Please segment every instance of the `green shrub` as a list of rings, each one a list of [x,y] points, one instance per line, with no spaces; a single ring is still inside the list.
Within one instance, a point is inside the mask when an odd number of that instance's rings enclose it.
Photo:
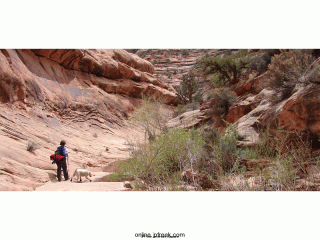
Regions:
[[[185,49],[186,50],[183,50],[182,56],[186,57],[187,56],[189,55],[189,51]]]
[[[211,110],[209,114],[211,115],[220,116],[224,116],[228,114],[229,109],[234,103],[238,101],[238,97],[237,96],[234,92],[229,90],[230,89],[224,88],[226,89],[217,89],[213,90],[209,96],[213,101],[213,105]]]
[[[210,80],[212,84],[212,87],[216,88],[220,88],[224,86],[225,85],[227,81],[226,82],[226,78],[225,78],[220,74],[213,74]]]
[[[192,103],[193,99],[193,94],[195,94],[199,89],[199,85],[195,77],[197,76],[191,71],[189,71],[189,73],[183,75],[182,81],[181,82],[178,88],[176,88],[178,95],[179,100],[184,103]]]
[[[151,49],[149,49],[145,51],[142,51],[138,53],[139,57],[144,58],[150,53]]]
[[[226,131],[226,133],[220,137],[216,144],[213,148],[214,154],[216,156],[216,160],[220,168],[225,172],[230,172],[234,170],[238,166],[235,166],[237,158],[238,158],[239,154],[239,149],[237,148],[238,136],[237,132],[231,125]]]
[[[198,101],[194,101],[191,103],[189,103],[185,105],[181,104],[179,104],[173,114],[173,117],[176,117],[184,113],[189,111],[193,111],[199,109],[200,107],[200,103]]]
[[[211,128],[203,130],[202,135],[205,142],[204,148],[208,151],[211,151],[213,146],[219,141],[219,134],[217,130],[213,128]]]
[[[168,68],[167,71],[163,74],[166,75],[170,80],[172,78],[172,74],[170,72]]]
[[[229,56],[233,54],[232,49],[227,49],[224,51],[224,55]]]
[[[166,59],[166,63],[171,64],[172,63],[170,59]]]
[[[267,50],[263,50],[250,60],[250,68],[253,70],[257,70],[259,74],[267,70],[268,69],[268,65],[271,63],[271,59],[275,54],[279,54],[280,52],[280,50],[276,49],[265,49]]]
[[[315,59],[312,54],[312,50],[302,49],[296,49],[292,50],[281,50],[280,54],[273,56],[271,62],[268,67],[269,71],[267,74],[268,80],[268,85],[272,88],[276,90],[276,94],[273,99],[273,103],[276,103],[288,98],[291,96],[294,88],[299,81],[300,80],[305,83],[319,79],[319,70],[318,66],[312,64]]]
[[[187,109],[189,108],[185,107],[188,105],[185,105],[179,104],[175,110],[173,114],[173,116],[174,118],[188,111]]]
[[[141,105],[134,110],[129,118],[129,121],[137,123],[143,127],[145,131],[146,137],[151,140],[155,138],[156,134],[162,131],[166,123],[171,116],[171,112],[165,107],[161,99],[156,100],[152,100],[151,98],[146,96],[142,96],[142,100]]]
[[[238,82],[242,73],[242,70],[249,67],[249,62],[244,57],[245,52],[243,51],[238,52],[238,53],[230,55],[218,56],[214,55],[214,56],[207,55],[197,60],[197,64],[199,67],[199,71],[205,76],[213,74],[217,76],[213,79],[219,79],[219,81],[224,83],[229,82],[233,84]]]
[[[179,182],[180,172],[188,168],[192,169],[196,166],[198,161],[203,157],[204,152],[201,146],[203,146],[204,142],[202,138],[196,130],[187,131],[180,128],[178,129],[171,129],[157,136],[156,140],[148,145],[139,145],[140,151],[138,151],[127,161],[123,163],[117,171],[113,174],[113,178],[119,177],[119,176],[143,181],[147,185],[149,190],[155,189],[160,190],[164,190],[171,186],[176,186]]]

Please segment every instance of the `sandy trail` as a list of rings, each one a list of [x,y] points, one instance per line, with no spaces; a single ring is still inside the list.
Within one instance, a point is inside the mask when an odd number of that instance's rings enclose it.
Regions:
[[[35,189],[35,191],[127,191],[131,189],[129,189],[124,187],[123,182],[106,182],[106,180],[105,180],[110,173],[106,172],[93,172],[93,171],[89,169],[92,173],[93,176],[89,178],[93,181],[91,182],[84,178],[82,178],[82,182],[78,181],[76,178],[72,180],[72,182],[69,180],[65,181],[62,176],[62,180],[63,181],[59,182],[55,178],[41,186]]]
[[[35,191],[127,191],[128,189],[124,187],[122,182],[90,182],[86,180],[82,182],[72,182],[68,181],[54,182],[49,182],[35,189]]]

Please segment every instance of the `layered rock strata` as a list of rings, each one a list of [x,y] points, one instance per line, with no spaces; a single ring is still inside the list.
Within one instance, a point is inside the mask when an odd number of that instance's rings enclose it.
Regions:
[[[129,157],[129,148],[126,142],[143,138],[143,132],[137,127],[127,125],[128,114],[139,104],[141,95],[148,95],[152,98],[162,98],[164,103],[177,105],[174,88],[162,82],[153,75],[154,71],[152,64],[124,50],[107,50],[57,49],[8,50],[2,49],[0,55],[0,190],[29,190],[55,178],[55,165],[51,164],[49,157],[59,144],[61,139],[66,139],[70,156],[70,173],[74,168],[85,164],[91,167],[101,168],[118,159],[123,159]],[[36,146],[34,151],[27,151],[29,143]]]

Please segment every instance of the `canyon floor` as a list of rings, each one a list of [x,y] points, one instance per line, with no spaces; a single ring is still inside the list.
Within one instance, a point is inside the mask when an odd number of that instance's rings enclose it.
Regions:
[[[137,127],[128,125],[119,127],[113,126],[112,130],[106,128],[104,124],[84,122],[74,122],[74,119],[65,120],[52,117],[51,113],[36,107],[28,109],[20,109],[21,105],[12,105],[0,109],[0,147],[1,155],[0,186],[1,190],[10,191],[20,190],[25,191],[93,191],[126,190],[123,186],[122,182],[115,183],[111,182],[104,182],[106,177],[112,170],[114,162],[128,158],[130,153],[130,148],[129,143],[135,141],[144,137],[143,131]],[[68,181],[57,182],[56,177],[56,164],[52,164],[50,157],[54,152],[63,138],[67,143],[66,147],[69,155],[69,176],[72,177],[74,170],[78,167],[85,167],[92,172],[92,182],[85,180],[81,183],[76,181],[72,182]],[[34,144],[36,150],[32,151],[26,151],[29,144]]]

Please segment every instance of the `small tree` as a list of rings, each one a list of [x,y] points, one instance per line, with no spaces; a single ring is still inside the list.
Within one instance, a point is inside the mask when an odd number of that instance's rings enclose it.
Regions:
[[[198,91],[199,87],[199,86],[196,80],[196,75],[191,71],[188,73],[183,75],[182,81],[178,89],[177,88],[179,96],[183,102],[185,102],[192,103],[193,99],[193,94],[194,94]]]
[[[228,81],[233,84],[238,82],[242,73],[242,70],[249,67],[248,61],[242,56],[242,52],[230,55],[224,55],[223,57],[219,56],[213,56],[207,55],[197,61],[200,68],[200,72],[205,76],[209,75],[214,74],[213,81],[219,80],[220,84],[221,82],[225,83]]]
[[[163,131],[165,127],[166,122],[167,122],[171,115],[170,111],[164,107],[164,105],[161,100],[152,100],[150,97],[142,96],[142,102],[140,106],[134,110],[129,119],[131,122],[135,122],[139,124],[144,128],[146,136],[147,134],[149,139],[150,140],[154,139],[157,133]]]

